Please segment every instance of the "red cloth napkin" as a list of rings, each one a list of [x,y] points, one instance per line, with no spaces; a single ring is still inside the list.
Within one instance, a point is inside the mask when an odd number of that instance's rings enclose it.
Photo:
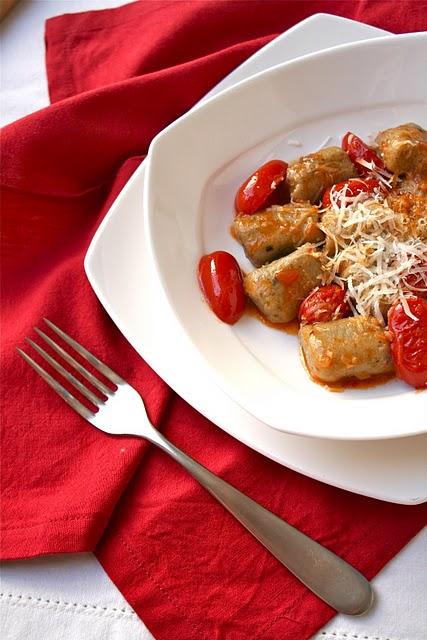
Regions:
[[[50,553],[94,550],[104,568],[158,640],[270,640],[304,640],[325,623],[334,613],[296,580],[172,460],[133,437],[111,437],[97,431],[73,413],[16,354],[15,349],[43,316],[49,317],[115,368],[144,395],[151,418],[176,444],[248,494],[354,564],[370,579],[423,526],[426,507],[402,507],[347,493],[299,475],[260,456],[215,427],[173,393],[128,345],[95,299],[83,273],[83,257],[97,225],[146,152],[152,136],[184,112],[227,73],[273,37],[309,15],[321,11],[352,17],[395,32],[422,30],[425,26],[426,2],[378,2],[162,1],[150,0],[107,11],[61,16],[47,22],[47,68],[52,105],[2,130],[3,304],[2,558],[11,559]]]

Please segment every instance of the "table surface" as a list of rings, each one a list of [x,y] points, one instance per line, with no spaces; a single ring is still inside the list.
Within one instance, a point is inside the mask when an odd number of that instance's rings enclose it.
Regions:
[[[61,639],[66,640],[79,637],[89,640],[107,637],[116,640],[130,637],[136,640],[152,640],[152,636],[110,580],[92,554],[74,554],[7,563],[2,566],[0,599],[2,636],[10,640],[28,638]],[[4,125],[47,105],[48,96],[44,62],[44,22],[46,18],[64,13],[115,7],[125,3],[119,0],[21,0],[0,24],[0,36],[2,43],[1,74],[1,105],[0,124]],[[376,602],[370,613],[359,618],[338,615],[315,636],[315,640],[424,640],[427,636],[427,621],[425,597],[427,590],[427,578],[423,563],[427,546],[427,533],[422,531],[374,580]],[[22,52],[31,49],[31,57],[24,56]]]

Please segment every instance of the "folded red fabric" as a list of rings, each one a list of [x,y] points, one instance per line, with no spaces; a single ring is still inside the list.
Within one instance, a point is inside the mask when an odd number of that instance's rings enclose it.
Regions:
[[[50,553],[94,550],[105,569],[157,639],[300,640],[309,637],[335,613],[301,585],[187,475],[162,453],[131,437],[116,438],[97,432],[71,411],[16,355],[15,348],[46,315],[104,359],[142,393],[152,419],[176,444],[248,494],[354,564],[370,579],[424,525],[426,507],[403,507],[353,495],[299,475],[259,455],[216,428],[172,392],[126,342],[99,305],[83,274],[83,256],[97,225],[146,152],[152,136],[184,112],[227,73],[278,34],[312,13],[323,11],[357,19],[398,33],[425,28],[426,2],[269,1],[152,0],[105,11],[63,16],[48,21],[46,34],[49,89],[53,105],[3,129],[2,154],[3,393],[2,398],[2,558],[11,559]]]

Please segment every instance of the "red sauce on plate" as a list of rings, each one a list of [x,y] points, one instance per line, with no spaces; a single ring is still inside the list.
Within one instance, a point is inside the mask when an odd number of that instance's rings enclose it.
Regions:
[[[388,382],[396,377],[394,372],[382,374],[367,379],[361,380],[353,377],[344,379],[332,384],[317,380],[310,375],[311,379],[316,383],[326,388],[332,392],[341,392],[347,389],[365,389],[377,387]]]
[[[265,325],[276,330],[284,332],[290,335],[298,336],[299,327],[299,323],[297,319],[287,323],[274,323],[268,320],[255,305],[248,298],[245,313],[246,314],[257,319]]]

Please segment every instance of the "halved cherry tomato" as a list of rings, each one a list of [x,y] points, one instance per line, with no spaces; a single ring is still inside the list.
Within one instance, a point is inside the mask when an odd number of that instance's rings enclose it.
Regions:
[[[355,178],[342,182],[336,184],[329,188],[324,194],[322,201],[322,206],[325,208],[331,206],[331,196],[341,191],[345,188],[343,195],[346,197],[354,197],[361,193],[373,194],[376,189],[382,189],[382,185],[378,179],[368,177],[364,179],[359,178]],[[341,203],[340,197],[333,198],[339,207]]]
[[[350,308],[345,298],[346,291],[336,284],[332,284],[318,287],[311,292],[300,305],[299,312],[299,319],[301,323],[311,324],[317,322],[327,322],[343,318],[350,314]]]
[[[372,149],[356,135],[351,132],[347,132],[344,136],[342,142],[342,148],[349,156],[356,168],[359,174],[363,176],[368,175],[371,170],[377,170],[384,172],[386,168],[383,162],[376,152]],[[369,168],[360,163],[360,160],[370,163],[372,163],[372,169]]]
[[[237,214],[250,215],[255,213],[263,207],[281,183],[285,180],[288,166],[286,162],[279,160],[271,160],[257,169],[241,186],[236,194],[235,203],[235,207]]]
[[[219,319],[228,324],[233,324],[240,318],[244,311],[246,302],[241,271],[237,262],[231,254],[223,251],[217,251],[202,257],[199,262],[198,269],[198,279],[200,287],[207,302]]]
[[[418,273],[414,272],[407,275],[403,280],[403,284],[406,285],[413,295],[416,295],[423,298],[427,297],[427,289],[426,285],[427,271],[427,263],[420,260],[417,265],[417,269],[421,268],[424,273],[424,278]]]
[[[391,336],[391,350],[398,377],[416,388],[427,388],[427,302],[418,296],[406,298],[411,312],[418,320],[411,319],[405,312],[401,302],[395,303],[388,312],[388,329]]]

